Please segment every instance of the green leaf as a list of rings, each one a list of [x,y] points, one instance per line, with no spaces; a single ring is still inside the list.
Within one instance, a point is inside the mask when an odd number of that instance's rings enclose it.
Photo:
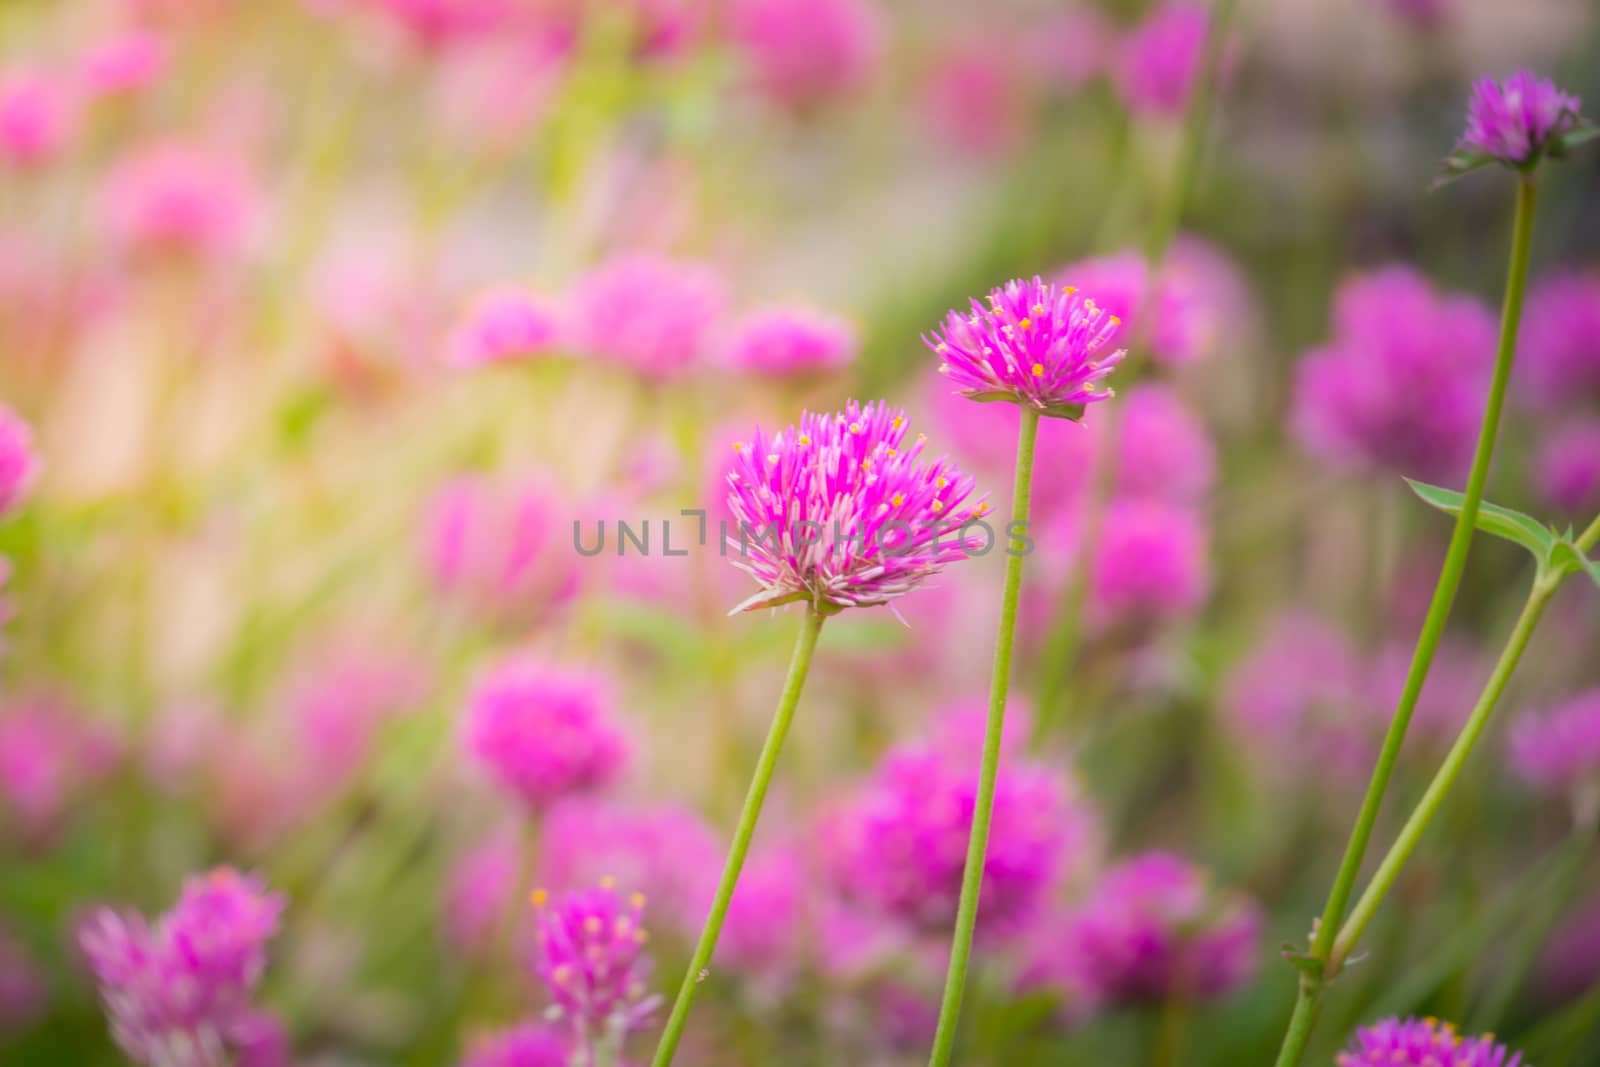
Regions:
[[[1565,539],[1554,544],[1548,557],[1550,565],[1562,576],[1578,572],[1586,573],[1600,588],[1600,561],[1588,558],[1574,545]]]
[[[1574,148],[1600,137],[1600,125],[1585,123],[1551,140],[1547,151],[1550,156],[1558,159],[1563,157]]]
[[[1517,511],[1482,501],[1479,507],[1475,525],[1479,530],[1525,547],[1542,563],[1548,559],[1558,539],[1553,531],[1532,517]],[[1459,515],[1464,501],[1463,494],[1410,479],[1405,479],[1413,492],[1426,503],[1448,514]]]
[[[1326,965],[1324,961],[1308,952],[1302,951],[1296,946],[1290,943],[1285,943],[1280,946],[1280,955],[1297,969],[1314,979],[1321,979],[1324,974]]]
[[[1480,168],[1496,163],[1495,157],[1458,150],[1444,159],[1442,172],[1431,184],[1430,189],[1436,189]]]

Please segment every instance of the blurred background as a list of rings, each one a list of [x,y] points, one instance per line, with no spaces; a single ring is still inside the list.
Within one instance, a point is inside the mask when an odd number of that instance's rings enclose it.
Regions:
[[[1009,490],[1016,411],[950,396],[921,337],[996,284],[1036,274],[1079,287],[1120,313],[1130,358],[1086,423],[1043,427],[1009,739],[961,1057],[967,1064],[1270,1063],[1295,991],[1279,945],[1304,941],[1337,864],[1436,576],[1450,521],[1409,496],[1401,474],[1459,488],[1477,431],[1505,270],[1512,178],[1489,170],[1430,192],[1476,78],[1527,66],[1600,103],[1600,12],[1584,0],[1306,0],[1137,3],[853,0],[3,0],[0,25],[0,1062],[120,1064],[76,931],[102,905],[158,916],[192,874],[226,864],[256,873],[285,906],[254,1001],[273,1023],[276,1063],[495,1065],[483,1036],[546,1012],[526,892],[581,890],[608,876],[645,895],[651,991],[671,997],[704,912],[799,622],[791,611],[725,615],[756,587],[715,550],[731,443],[857,399],[889,398],[1000,507]],[[921,1063],[933,1029],[960,873],[999,596],[1000,553],[960,563],[900,604],[830,621],[738,897],[678,1061],[696,1065]],[[1600,927],[1592,764],[1551,772],[1540,717],[1600,705],[1600,598],[1573,582],[1552,609],[1509,691],[1503,717],[1327,1002],[1308,1063],[1328,1064],[1359,1022],[1429,1012],[1495,1032],[1541,1067],[1600,1063]],[[1563,523],[1589,521],[1600,497],[1600,153],[1544,168],[1530,302],[1489,499]],[[1476,697],[1520,603],[1531,568],[1517,549],[1480,538],[1373,844],[1385,848]],[[630,1037],[628,1063],[648,1056],[655,1023]],[[708,509],[713,542],[698,546],[692,508]],[[650,521],[648,554],[616,536]]]

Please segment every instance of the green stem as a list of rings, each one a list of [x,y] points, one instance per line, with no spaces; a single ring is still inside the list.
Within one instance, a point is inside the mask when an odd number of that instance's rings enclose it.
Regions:
[[[1025,549],[1025,544],[1015,538],[1009,544],[992,675],[989,706],[979,781],[946,980],[935,1038],[929,1061],[931,1067],[950,1063],[975,927],[997,776],[1012,657]],[[1022,407],[1014,478],[1011,521],[1024,531],[1029,518],[1033,461],[1040,417],[1037,411]]]
[[[1503,302],[1499,340],[1491,384],[1465,494],[1436,587],[1416,645],[1408,675],[1313,942],[1310,955],[1328,962],[1321,978],[1303,975],[1296,1009],[1277,1061],[1278,1067],[1293,1067],[1299,1062],[1315,1018],[1315,1003],[1325,982],[1337,973],[1338,966],[1330,955],[1414,709],[1451,610],[1462,577],[1493,452],[1515,350],[1530,255],[1536,192],[1529,178],[1518,180],[1509,266]],[[1308,1010],[1301,1010],[1306,999],[1313,1001]]]
[[[784,688],[749,787],[715,897],[653,1059],[653,1067],[666,1067],[672,1062],[698,987],[706,974],[749,847],[769,785],[801,693],[825,616],[809,608],[792,656]]]

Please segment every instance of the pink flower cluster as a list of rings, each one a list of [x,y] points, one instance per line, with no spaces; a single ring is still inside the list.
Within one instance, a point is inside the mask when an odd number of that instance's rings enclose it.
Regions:
[[[1501,81],[1486,77],[1475,82],[1468,108],[1467,126],[1457,146],[1458,150],[1491,158],[1511,166],[1524,167],[1535,163],[1553,139],[1575,128],[1580,122],[1579,99],[1561,91],[1549,80],[1522,69]]]
[[[468,474],[442,484],[429,501],[424,518],[424,551],[436,585],[451,597],[489,618],[513,621],[547,617],[551,610],[568,601],[578,589],[575,560],[560,519],[562,504],[555,490],[539,475],[507,480]]]
[[[1354,1035],[1348,1048],[1335,1057],[1336,1067],[1520,1067],[1522,1056],[1495,1042],[1491,1034],[1475,1038],[1463,1038],[1452,1024],[1435,1019],[1391,1018],[1360,1029]]]
[[[1537,281],[1529,295],[1519,341],[1516,372],[1528,400],[1544,412],[1600,405],[1600,271],[1559,271]]]
[[[522,1024],[480,1036],[472,1041],[458,1067],[571,1067],[571,1043],[563,1029],[551,1023],[538,1022]]]
[[[252,996],[266,966],[266,944],[277,932],[284,905],[282,897],[266,892],[260,880],[225,867],[188,880],[177,905],[152,927],[139,916],[102,909],[80,930],[79,941],[94,971],[117,1043],[133,1061],[153,1067],[176,1063],[215,1067],[234,1062],[258,1065],[287,1062],[285,1042],[279,1025],[253,1007]]]
[[[1114,68],[1114,81],[1125,106],[1135,114],[1166,119],[1177,119],[1183,116],[1199,72],[1210,24],[1209,14],[1205,6],[1188,0],[1169,0],[1149,15],[1143,23],[1124,38],[1119,59]]]
[[[1565,791],[1588,781],[1600,782],[1600,689],[1592,689],[1577,695],[1540,715],[1525,715],[1514,725],[1511,735],[1511,759],[1517,773],[1531,785],[1547,791]]]
[[[223,261],[240,253],[251,238],[262,208],[262,198],[251,171],[238,159],[208,144],[172,139],[140,146],[112,166],[102,184],[100,209],[106,234],[117,247],[147,255],[196,257]]]
[[[540,356],[555,350],[561,342],[561,327],[558,312],[550,302],[533,290],[503,285],[481,295],[445,341],[445,361],[452,366],[470,367]]]
[[[4,405],[0,403],[0,519],[12,512],[31,486],[39,471],[39,462],[33,446],[32,434],[28,424]]]
[[[21,695],[0,700],[0,818],[30,836],[50,833],[67,814],[78,793],[111,774],[120,756],[122,745],[117,735],[59,699],[44,695]]]
[[[644,894],[621,894],[614,879],[603,879],[597,888],[571,893],[553,903],[545,890],[534,890],[533,900],[537,915],[537,949],[534,969],[551,999],[553,1017],[563,1022],[573,1042],[586,1049],[603,1042],[619,1043],[622,1037],[646,1025],[661,998],[649,994],[650,960],[642,951],[648,935],[643,925]]]
[[[731,34],[749,66],[757,89],[766,97],[783,106],[802,110],[861,88],[871,73],[883,48],[883,33],[878,14],[867,0],[736,0],[730,11]]]
[[[737,369],[764,375],[790,375],[837,370],[853,361],[859,345],[855,325],[840,317],[800,306],[778,306],[753,311],[736,323],[723,349],[724,362]]]

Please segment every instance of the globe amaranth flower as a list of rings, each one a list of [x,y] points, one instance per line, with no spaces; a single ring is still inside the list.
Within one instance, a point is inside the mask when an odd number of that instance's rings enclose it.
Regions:
[[[49,833],[67,813],[76,793],[109,776],[122,752],[122,739],[106,727],[88,718],[83,712],[48,694],[23,694],[0,701],[0,822],[12,824],[30,836]]]
[[[1016,46],[1013,40],[997,34],[964,32],[938,48],[925,75],[921,93],[925,121],[944,147],[955,153],[986,160],[1005,155],[1021,146],[1027,134],[1028,74],[1015,60]]]
[[[649,994],[650,959],[642,950],[649,936],[643,925],[644,894],[619,892],[615,879],[603,878],[597,887],[573,893],[553,902],[546,890],[536,889],[532,896],[537,918],[537,944],[534,969],[551,999],[551,1016],[564,1023],[574,1040],[586,1049],[607,1041],[615,1047],[625,1035],[646,1026],[661,997]]]
[[[932,745],[904,745],[891,749],[854,797],[831,816],[826,827],[833,878],[846,899],[862,908],[925,932],[946,931],[956,914],[979,779],[975,747],[953,750]],[[1096,831],[1093,816],[1070,796],[1066,781],[1055,769],[1003,758],[997,781],[988,850],[984,861],[980,931],[990,938],[1013,935],[1035,917],[1050,893],[1081,866],[1094,849]]]
[[[1175,0],[1159,7],[1123,41],[1121,55],[1113,71],[1115,84],[1126,107],[1135,114],[1168,119],[1179,118],[1184,114],[1201,65],[1210,23],[1209,13],[1204,6],[1184,0]]]
[[[79,102],[73,87],[63,78],[28,69],[0,70],[0,161],[19,168],[31,168],[41,166],[56,158],[66,149],[78,126]]]
[[[1532,288],[1528,298],[1520,338],[1516,373],[1523,397],[1537,410],[1549,411],[1600,406],[1600,271],[1561,271],[1540,279]]]
[[[760,849],[751,856],[741,873],[718,944],[718,960],[761,979],[779,983],[795,971],[808,952],[814,933],[807,912],[805,889],[810,883],[806,858],[798,847],[786,843]]]
[[[730,13],[732,35],[751,70],[757,90],[771,100],[786,107],[802,109],[848,93],[866,82],[882,50],[882,29],[876,12],[867,0],[735,0]]]
[[[489,290],[478,297],[445,341],[445,363],[464,368],[528,358],[548,353],[557,347],[561,339],[561,324],[555,306],[533,291],[518,287],[504,286]]]
[[[133,29],[112,34],[92,44],[77,60],[75,73],[87,92],[97,98],[127,96],[143,90],[161,77],[171,62],[171,50],[165,38],[153,31]]]
[[[165,141],[138,147],[110,169],[100,192],[102,222],[112,242],[129,250],[160,255],[186,255],[221,259],[240,252],[249,238],[261,206],[255,179],[241,161],[204,144]]]
[[[515,657],[493,665],[480,678],[468,700],[464,740],[471,757],[491,775],[501,787],[530,808],[542,809],[564,796],[601,788],[618,778],[628,757],[628,742],[614,721],[611,688],[597,675],[553,666],[527,657]]]
[[[708,355],[714,333],[723,313],[726,300],[722,281],[710,268],[636,253],[603,263],[578,282],[568,298],[572,344],[579,350],[623,365],[650,380],[665,380],[681,375]]]
[[[95,975],[118,1046],[135,1062],[158,1067],[176,1063],[192,1067],[221,1067],[234,1062],[263,1062],[274,1043],[272,1023],[252,1006],[251,999],[266,965],[266,945],[278,928],[284,905],[282,897],[267,892],[258,878],[221,868],[189,879],[176,906],[151,927],[139,916],[100,909],[79,932],[79,941]]]
[[[452,949],[467,955],[475,955],[494,949],[493,939],[499,934],[500,919],[506,914],[516,889],[518,872],[523,862],[520,834],[510,827],[491,833],[468,847],[451,865],[446,875],[441,904],[443,933]]]
[[[571,1067],[571,1041],[561,1027],[545,1022],[522,1024],[478,1036],[471,1041],[458,1067]]]
[[[1191,508],[1152,499],[1127,499],[1113,502],[1106,512],[1090,574],[1090,614],[1098,626],[1135,625],[1177,621],[1193,614],[1204,603],[1210,584],[1208,531],[1203,519]]]
[[[849,364],[855,357],[859,344],[857,331],[852,323],[840,317],[798,306],[769,308],[752,312],[737,323],[724,349],[724,361],[735,369],[766,375],[788,375],[836,370]]]
[[[1177,855],[1153,851],[1128,860],[1104,874],[1092,897],[1070,923],[1069,945],[1087,971],[1094,994],[1109,1004],[1160,1001],[1174,995],[1196,998],[1220,997],[1241,987],[1256,973],[1263,921],[1259,907],[1246,897],[1215,891],[1204,872]]]
[[[448,480],[434,492],[426,506],[422,522],[423,552],[436,586],[452,598],[485,615],[507,622],[541,617],[569,601],[578,589],[578,558],[564,540],[563,509],[559,495],[539,474],[503,480],[484,475],[467,475]]]
[[[28,490],[37,475],[39,464],[33,445],[32,436],[29,425],[7,407],[0,403],[0,517],[4,517],[14,509]]]
[[[1586,691],[1558,705],[1542,715],[1525,715],[1513,726],[1510,739],[1511,759],[1518,774],[1531,785],[1544,790],[1563,791],[1588,781],[1600,784],[1600,688]]]
[[[1114,395],[1099,384],[1125,355],[1125,350],[1103,351],[1121,320],[1072,286],[1058,287],[1035,276],[1031,281],[1016,280],[990,292],[987,309],[975,299],[969,312],[952,311],[941,328],[923,340],[942,359],[940,370],[963,395],[979,401],[1008,401],[1034,409],[1043,415],[1079,419],[1088,405]]]
[[[769,437],[758,429],[749,442],[735,442],[736,461],[728,476],[728,505],[737,526],[727,539],[735,564],[756,579],[763,589],[733,609],[739,611],[803,601],[820,611],[885,604],[915,589],[948,563],[967,557],[977,537],[962,529],[988,512],[986,503],[970,501],[974,483],[945,460],[923,461],[924,436],[907,443],[905,413],[879,401],[863,405],[851,400],[844,412],[830,414],[805,413],[799,425]]]
[[[1600,505],[1600,418],[1590,417],[1568,422],[1555,428],[1539,447],[1534,459],[1534,481],[1542,498],[1554,508],[1566,514],[1588,516]]]
[[[1297,369],[1291,418],[1300,445],[1325,462],[1346,469],[1378,469],[1445,483],[1464,475],[1476,439],[1496,333],[1493,316],[1475,299],[1438,293],[1426,278],[1411,268],[1396,266],[1357,276],[1341,284],[1334,298],[1331,340],[1305,355]]]
[[[1494,1041],[1491,1035],[1464,1039],[1452,1024],[1432,1018],[1390,1018],[1357,1030],[1347,1049],[1335,1057],[1336,1067],[1520,1067],[1522,1057]]]
[[[1519,168],[1529,168],[1563,135],[1575,130],[1581,123],[1579,98],[1561,91],[1548,79],[1522,69],[1501,81],[1485,77],[1474,84],[1468,109],[1466,129],[1455,147],[1458,153]]]
[[[1154,383],[1137,385],[1129,391],[1122,403],[1116,490],[1119,497],[1156,498],[1179,504],[1198,504],[1205,498],[1216,478],[1216,457],[1214,444],[1204,423],[1172,388]]]

